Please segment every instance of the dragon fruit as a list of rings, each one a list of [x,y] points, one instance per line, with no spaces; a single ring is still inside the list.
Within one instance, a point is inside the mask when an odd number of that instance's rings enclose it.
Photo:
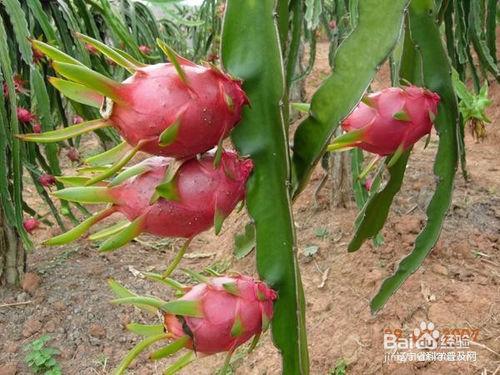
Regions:
[[[40,222],[36,219],[32,217],[31,218],[25,219],[23,222],[23,226],[27,233],[28,232],[30,234],[34,232],[35,230],[39,228],[40,224]]]
[[[252,160],[240,160],[236,153],[223,151],[221,155],[220,166],[214,167],[214,155],[206,154],[199,159],[195,158],[181,163],[165,157],[152,157],[126,170],[112,180],[108,186],[84,187],[72,187],[54,192],[55,196],[61,199],[86,203],[110,202],[111,206],[78,226],[71,231],[49,240],[47,244],[59,245],[72,241],[81,235],[93,224],[116,212],[122,213],[132,224],[101,244],[101,250],[112,250],[123,245],[143,232],[165,237],[176,237],[191,238],[197,234],[214,226],[218,234],[225,218],[229,215],[239,201],[244,198],[246,181],[253,167]]]
[[[66,153],[66,155],[70,161],[75,162],[81,161],[80,160],[80,156],[79,152],[76,148],[72,147],[70,147]]]
[[[152,51],[152,50],[149,46],[145,45],[140,45],[139,48],[140,52],[146,55],[149,55]]]
[[[32,52],[33,62],[36,64],[40,62],[44,59],[45,55],[44,53],[37,49],[33,47],[32,48]]]
[[[14,89],[17,94],[21,94],[25,95],[29,93],[29,90],[25,87],[26,81],[22,79],[22,76],[18,74],[15,74],[13,78],[14,85]],[[6,83],[4,81],[3,86],[3,93],[5,97],[8,97],[8,87]]]
[[[221,143],[241,118],[243,106],[249,102],[241,86],[241,81],[234,79],[213,66],[201,66],[179,56],[162,42],[158,41],[159,45],[169,58],[170,62],[152,65],[144,65],[91,38],[78,34],[82,41],[89,44],[134,74],[121,83],[116,82],[89,69],[73,58],[40,41],[32,40],[34,46],[53,59],[53,67],[60,75],[69,79],[50,78],[51,83],[64,94],[73,100],[100,108],[103,119],[90,121],[66,128],[40,134],[22,134],[17,137],[28,141],[47,142],[56,142],[90,131],[110,126],[116,128],[127,143],[133,147],[124,158],[128,160],[139,150],[155,155],[179,158],[189,158],[206,151]]]
[[[404,88],[392,87],[367,95],[344,121],[341,126],[347,133],[335,139],[327,150],[332,151],[353,147],[358,147],[372,153],[384,156],[394,153],[398,150],[407,150],[426,134],[430,134],[440,99],[437,94],[428,90],[414,86],[402,87]]]
[[[366,191],[369,192],[370,192],[372,188],[373,182],[372,178],[366,178],[363,185]]]
[[[73,124],[79,124],[84,122],[85,121],[81,116],[77,115],[75,115],[72,120]]]
[[[19,121],[24,123],[28,123],[37,119],[37,116],[32,113],[27,109],[22,107],[18,107],[16,110],[17,117]]]
[[[38,179],[39,183],[43,186],[45,187],[49,187],[55,184],[56,183],[56,179],[53,175],[47,174],[42,174]]]
[[[40,123],[38,122],[36,122],[32,124],[32,128],[33,132],[34,133],[38,134],[42,132],[42,128]]]
[[[157,341],[169,339],[174,342],[150,354],[150,359],[157,360],[185,348],[199,354],[208,355],[224,352],[228,354],[226,358],[226,366],[235,349],[254,336],[253,347],[256,343],[259,337],[268,327],[273,317],[273,304],[278,296],[276,292],[264,283],[248,276],[242,275],[207,278],[192,272],[188,274],[201,282],[193,287],[188,287],[168,279],[169,285],[174,285],[182,295],[179,299],[168,302],[155,298],[144,298],[137,296],[114,281],[110,279],[110,285],[119,298],[111,302],[119,304],[134,304],[142,308],[146,307],[158,308],[163,315],[165,333],[164,336],[157,326],[149,326],[159,333]],[[139,353],[132,356],[128,355],[126,360],[118,368],[123,371]],[[132,323],[126,327],[133,332],[137,326]],[[133,297],[124,297],[124,290]]]
[[[84,47],[91,55],[98,55],[99,52],[96,47],[91,44],[87,43],[86,43]]]
[[[196,302],[201,317],[193,317],[189,316],[181,317],[175,314],[164,313],[164,326],[175,340],[189,335],[189,340],[186,344],[187,347],[203,354],[212,354],[222,352],[230,352],[267,327],[273,316],[273,302],[277,297],[277,293],[262,282],[256,282],[253,278],[245,276],[226,277],[213,278],[204,283],[198,284],[188,291],[179,301],[185,301]]]

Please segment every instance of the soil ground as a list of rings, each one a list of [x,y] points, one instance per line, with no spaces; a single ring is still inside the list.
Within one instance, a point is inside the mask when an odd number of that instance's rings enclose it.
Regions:
[[[500,215],[500,167],[498,163],[500,136],[500,87],[492,82],[490,90],[494,103],[488,111],[493,121],[488,127],[488,139],[478,144],[468,135],[466,139],[469,183],[458,172],[453,200],[440,240],[422,266],[400,289],[378,315],[370,315],[369,302],[384,278],[392,274],[399,260],[411,251],[415,238],[425,222],[425,208],[432,195],[435,183],[432,168],[437,142],[436,134],[426,150],[420,142],[411,155],[403,188],[396,198],[383,232],[385,243],[377,248],[367,242],[357,253],[347,253],[346,246],[351,236],[356,212],[355,208],[341,209],[329,207],[330,187],[325,187],[315,203],[313,192],[324,172],[317,168],[308,187],[294,205],[299,249],[299,260],[307,302],[307,323],[312,374],[331,374],[339,360],[347,363],[346,374],[484,374],[500,374],[500,258],[499,245]],[[158,323],[157,319],[132,308],[110,305],[112,296],[105,282],[112,276],[139,294],[153,294],[168,300],[171,296],[169,291],[141,277],[141,271],[161,271],[173,257],[180,241],[161,241],[144,235],[140,240],[114,253],[102,255],[86,239],[64,247],[50,248],[39,246],[29,255],[29,272],[38,275],[25,286],[28,291],[0,290],[0,304],[27,302],[21,305],[0,308],[0,373],[30,374],[24,360],[23,345],[44,334],[52,336],[50,345],[62,351],[57,358],[65,374],[109,374],[139,337],[126,331],[123,326],[129,322]],[[423,362],[408,364],[384,364],[383,330],[400,328],[410,333],[422,321],[432,321],[439,330],[444,327],[479,328],[477,343],[469,348],[478,354],[476,362]],[[253,255],[237,262],[232,255],[234,234],[240,232],[248,220],[244,213],[234,214],[226,221],[219,237],[207,232],[195,239],[181,266],[199,270],[209,267],[222,272],[228,269],[254,274]],[[232,368],[234,374],[280,374],[280,358],[267,332],[254,352],[244,359],[237,356]],[[327,46],[323,43],[318,46],[317,64],[307,83],[307,92],[311,92],[328,73]],[[221,355],[199,359],[180,374],[216,374],[224,359]],[[152,365],[143,354],[131,367],[131,374],[160,374],[171,359]],[[56,228],[46,228],[35,233],[34,239],[38,243],[60,231]],[[382,70],[374,84],[375,89],[387,86],[387,70]],[[302,250],[312,245],[318,246],[318,252],[312,257],[305,256]],[[84,151],[93,152],[94,143],[86,139]],[[26,196],[36,197],[35,189],[27,187]],[[181,281],[188,281],[181,272],[173,274]]]

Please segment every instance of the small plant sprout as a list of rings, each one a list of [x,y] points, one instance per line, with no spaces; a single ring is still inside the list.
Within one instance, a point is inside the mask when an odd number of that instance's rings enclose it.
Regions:
[[[45,335],[24,346],[24,349],[27,353],[25,357],[25,361],[28,366],[35,374],[52,375],[60,375],[62,374],[60,366],[54,357],[60,353],[56,348],[47,347],[46,345],[51,339],[49,335]]]

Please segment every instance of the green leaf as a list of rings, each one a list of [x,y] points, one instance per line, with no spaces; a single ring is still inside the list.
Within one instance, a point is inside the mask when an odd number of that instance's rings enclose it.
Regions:
[[[81,62],[77,60],[56,48],[50,45],[40,41],[33,39],[31,42],[34,48],[38,50],[48,57],[54,61],[83,66],[85,66]]]
[[[180,195],[179,197],[178,191],[175,180],[168,182],[159,184],[156,188],[155,190],[158,196],[170,201],[179,201],[180,199]]]
[[[162,324],[154,325],[148,325],[136,323],[129,323],[131,324],[127,324],[126,328],[131,332],[139,335],[148,337],[151,336],[163,334],[165,329],[163,325]]]
[[[108,58],[129,71],[130,73],[134,73],[139,68],[132,62],[125,58],[123,54],[121,54],[111,47],[100,41],[83,34],[77,33],[77,37],[86,43],[94,47]]]
[[[60,190],[53,193],[54,196],[60,199],[82,203],[112,203],[114,199],[110,196],[108,187],[72,187]]]
[[[104,152],[90,157],[85,160],[85,164],[86,163],[92,166],[102,166],[108,164],[112,164],[121,159],[125,153],[127,153],[132,147],[125,142],[121,142],[121,143],[114,147]]]
[[[143,141],[139,141],[137,145],[133,148],[128,150],[118,161],[107,169],[107,170],[100,174],[93,177],[88,181],[86,182],[86,186],[95,184],[115,174],[121,170],[137,153],[143,145]]]
[[[234,324],[233,325],[231,329],[231,336],[233,337],[237,337],[241,336],[244,331],[244,327],[240,317],[237,315],[235,318]]]
[[[90,121],[51,131],[41,133],[19,134],[16,136],[24,141],[28,141],[40,143],[48,143],[57,142],[65,140],[69,138],[75,137],[95,130],[105,128],[110,126],[110,123],[101,119],[99,119]]]
[[[191,317],[201,318],[203,317],[203,313],[202,309],[201,302],[196,300],[195,301],[181,300],[176,300],[165,303],[158,308],[167,313],[175,315],[179,315]]]
[[[308,103],[291,103],[291,107],[296,110],[303,113],[309,113],[310,108],[310,104]]]
[[[181,63],[183,60],[173,49],[160,39],[157,39],[157,43],[160,48],[165,54],[169,60],[173,65],[174,66],[181,81],[187,84],[187,78],[183,69]]]
[[[336,52],[333,63],[334,70],[315,93],[311,102],[310,116],[300,124],[295,134],[294,143],[293,164],[297,180],[294,184],[294,194],[297,195],[304,187],[317,162],[321,157],[328,142],[341,121],[347,116],[355,105],[360,101],[379,67],[391,52],[396,43],[401,32],[407,0],[366,0],[359,3],[359,14],[357,27],[344,41]]]
[[[180,283],[173,279],[167,277],[163,277],[162,275],[154,273],[146,272],[142,274],[147,278],[154,281],[160,282],[174,289],[178,292],[184,293],[186,286]]]
[[[425,227],[416,239],[413,251],[399,263],[396,273],[384,281],[380,289],[371,302],[372,312],[380,309],[410,275],[420,267],[425,258],[438,240],[444,220],[452,199],[453,183],[458,161],[458,150],[456,134],[458,121],[458,112],[456,99],[453,89],[448,56],[442,44],[440,32],[433,18],[432,3],[425,0],[412,0],[409,19],[411,38],[418,47],[422,55],[423,80],[427,88],[438,93],[441,99],[436,117],[435,124],[439,138],[439,144],[434,166],[434,172],[436,176],[436,187],[435,192],[427,208],[427,221]]]
[[[237,259],[242,259],[252,251],[255,247],[256,238],[255,237],[255,227],[254,223],[249,223],[245,225],[244,232],[245,233],[235,234],[234,239],[234,254]]]
[[[119,375],[123,374],[128,367],[136,357],[154,343],[168,338],[168,334],[163,334],[151,336],[146,338],[140,342],[130,350],[117,367],[114,372],[115,375]]]
[[[217,200],[216,202],[216,207],[214,215],[214,230],[216,235],[218,235],[220,232],[222,228],[223,223],[226,217],[226,215],[218,208],[217,207]]]
[[[176,138],[178,134],[181,123],[180,118],[177,118],[175,122],[167,127],[160,135],[159,140],[159,145],[163,147],[165,147],[175,142]]]
[[[119,283],[112,279],[108,279],[108,285],[114,294],[119,298],[138,297],[136,294],[129,290]],[[134,303],[135,306],[145,311],[155,314],[157,313],[158,309],[155,305],[147,304]],[[164,303],[161,300],[160,303]]]
[[[144,223],[145,216],[141,215],[135,219],[127,226],[115,234],[105,240],[99,247],[99,251],[106,252],[113,251],[125,245],[131,241],[141,233]]]
[[[172,375],[188,365],[189,364],[196,359],[193,352],[192,353],[191,351],[181,357],[165,370],[164,375]]]
[[[79,176],[55,176],[56,180],[61,183],[65,186],[76,187],[83,187],[90,178],[91,177]]]
[[[100,108],[104,100],[103,96],[97,92],[93,90],[88,88],[84,85],[77,83],[53,77],[49,77],[49,80],[52,85],[66,97],[77,102],[97,108]]]
[[[73,241],[77,239],[87,232],[90,228],[92,226],[110,215],[115,212],[114,208],[107,209],[95,214],[78,225],[71,230],[65,233],[55,237],[53,237],[45,241],[43,244],[53,246],[66,244]]]
[[[126,169],[111,180],[109,186],[112,187],[120,184],[128,179],[135,176],[140,175],[152,169],[151,168],[151,167],[147,165],[143,164],[138,164],[133,166]]]
[[[164,358],[173,354],[184,348],[190,339],[189,336],[184,336],[164,347],[152,353],[151,352],[150,359],[153,360],[158,360]]]
[[[233,295],[238,296],[241,294],[236,282],[227,282],[229,283],[225,283],[222,285],[225,291]]]
[[[124,297],[112,300],[111,303],[116,304],[129,304],[140,308],[143,306],[149,306],[159,310],[162,306],[166,304],[166,302],[154,297],[131,296],[130,296],[128,297]]]
[[[105,76],[86,67],[78,65],[59,62],[53,62],[52,65],[55,71],[68,79],[84,85],[88,88],[97,92],[106,97],[110,98],[116,102],[123,102],[119,92],[121,84]]]
[[[288,103],[283,103],[285,82],[282,57],[274,14],[276,1],[272,0],[249,1],[229,0],[226,5],[222,39],[222,60],[226,71],[244,81],[243,87],[253,106],[244,108],[243,119],[230,135],[240,154],[251,156],[255,166],[247,187],[247,209],[256,226],[256,245],[257,267],[260,277],[278,291],[279,297],[274,306],[273,341],[283,357],[282,368],[283,374],[309,374],[309,364],[305,324],[303,291],[294,251],[295,237],[288,183],[290,179],[290,163],[283,109],[288,110]]]
[[[117,233],[129,225],[128,221],[124,220],[124,221],[117,222],[117,223],[111,226],[92,234],[87,238],[92,241],[96,241],[104,239],[109,237]]]

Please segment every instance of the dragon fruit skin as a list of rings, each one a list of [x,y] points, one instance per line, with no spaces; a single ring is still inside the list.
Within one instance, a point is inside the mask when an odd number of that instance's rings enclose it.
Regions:
[[[38,179],[38,180],[41,185],[45,187],[49,187],[53,185],[55,185],[56,181],[55,177],[49,174],[42,174]]]
[[[122,83],[119,93],[125,104],[114,103],[110,120],[129,144],[134,146],[143,141],[141,150],[155,155],[185,158],[207,151],[228,135],[231,129],[239,122],[243,105],[248,102],[239,82],[214,69],[201,66],[182,60],[182,68],[185,72],[187,84],[181,80],[173,64],[158,64],[142,68]],[[159,137],[167,128],[178,124],[177,134],[170,145],[160,146]]]
[[[111,188],[109,192],[118,211],[122,212],[131,221],[147,212],[141,230],[145,232],[160,236],[189,238],[213,226],[216,209],[224,217],[228,216],[239,201],[243,199],[245,194],[245,184],[253,166],[252,160],[240,160],[234,152],[222,152],[221,166],[217,168],[213,166],[213,156],[205,155],[201,160],[192,159],[184,163],[177,172],[174,182],[178,196],[178,200],[160,199],[150,206],[150,200],[156,188],[163,180],[167,166],[173,161],[166,158],[158,157],[147,159],[143,162],[151,166],[151,170],[135,177],[115,187]]]
[[[273,301],[277,299],[277,294],[264,283],[247,276],[240,275],[235,277],[218,277],[210,279],[207,283],[197,284],[179,300],[188,301],[198,301],[203,315],[201,318],[183,316],[185,327],[178,315],[164,314],[164,324],[168,332],[176,339],[187,335],[191,338],[186,347],[207,355],[216,353],[233,351],[252,337],[261,333],[267,326],[273,315]]]
[[[140,45],[139,48],[140,52],[146,55],[149,55],[152,51],[152,49],[147,45]]]
[[[33,133],[38,134],[40,134],[42,132],[42,128],[40,123],[38,122],[37,122],[32,125]]]
[[[79,124],[84,122],[86,120],[82,119],[84,118],[78,115],[74,115],[72,120],[73,124]]]
[[[17,117],[19,121],[24,123],[28,123],[37,119],[37,117],[27,109],[26,108],[18,107],[16,110]]]
[[[31,218],[25,219],[23,222],[23,226],[27,233],[28,232],[30,234],[34,232],[35,230],[39,228],[40,224],[40,222],[36,219],[32,217]]]
[[[78,162],[80,159],[80,155],[79,151],[75,148],[74,147],[70,147],[66,153],[66,155],[70,161],[74,162]]]
[[[375,93],[367,95],[367,100],[360,103],[351,114],[342,122],[342,127],[346,132],[357,131],[361,130],[360,138],[351,145],[382,156],[388,155],[394,152],[401,146],[406,150],[425,135],[431,133],[433,122],[433,117],[436,113],[440,98],[436,93],[414,86],[402,88],[391,87]]]

